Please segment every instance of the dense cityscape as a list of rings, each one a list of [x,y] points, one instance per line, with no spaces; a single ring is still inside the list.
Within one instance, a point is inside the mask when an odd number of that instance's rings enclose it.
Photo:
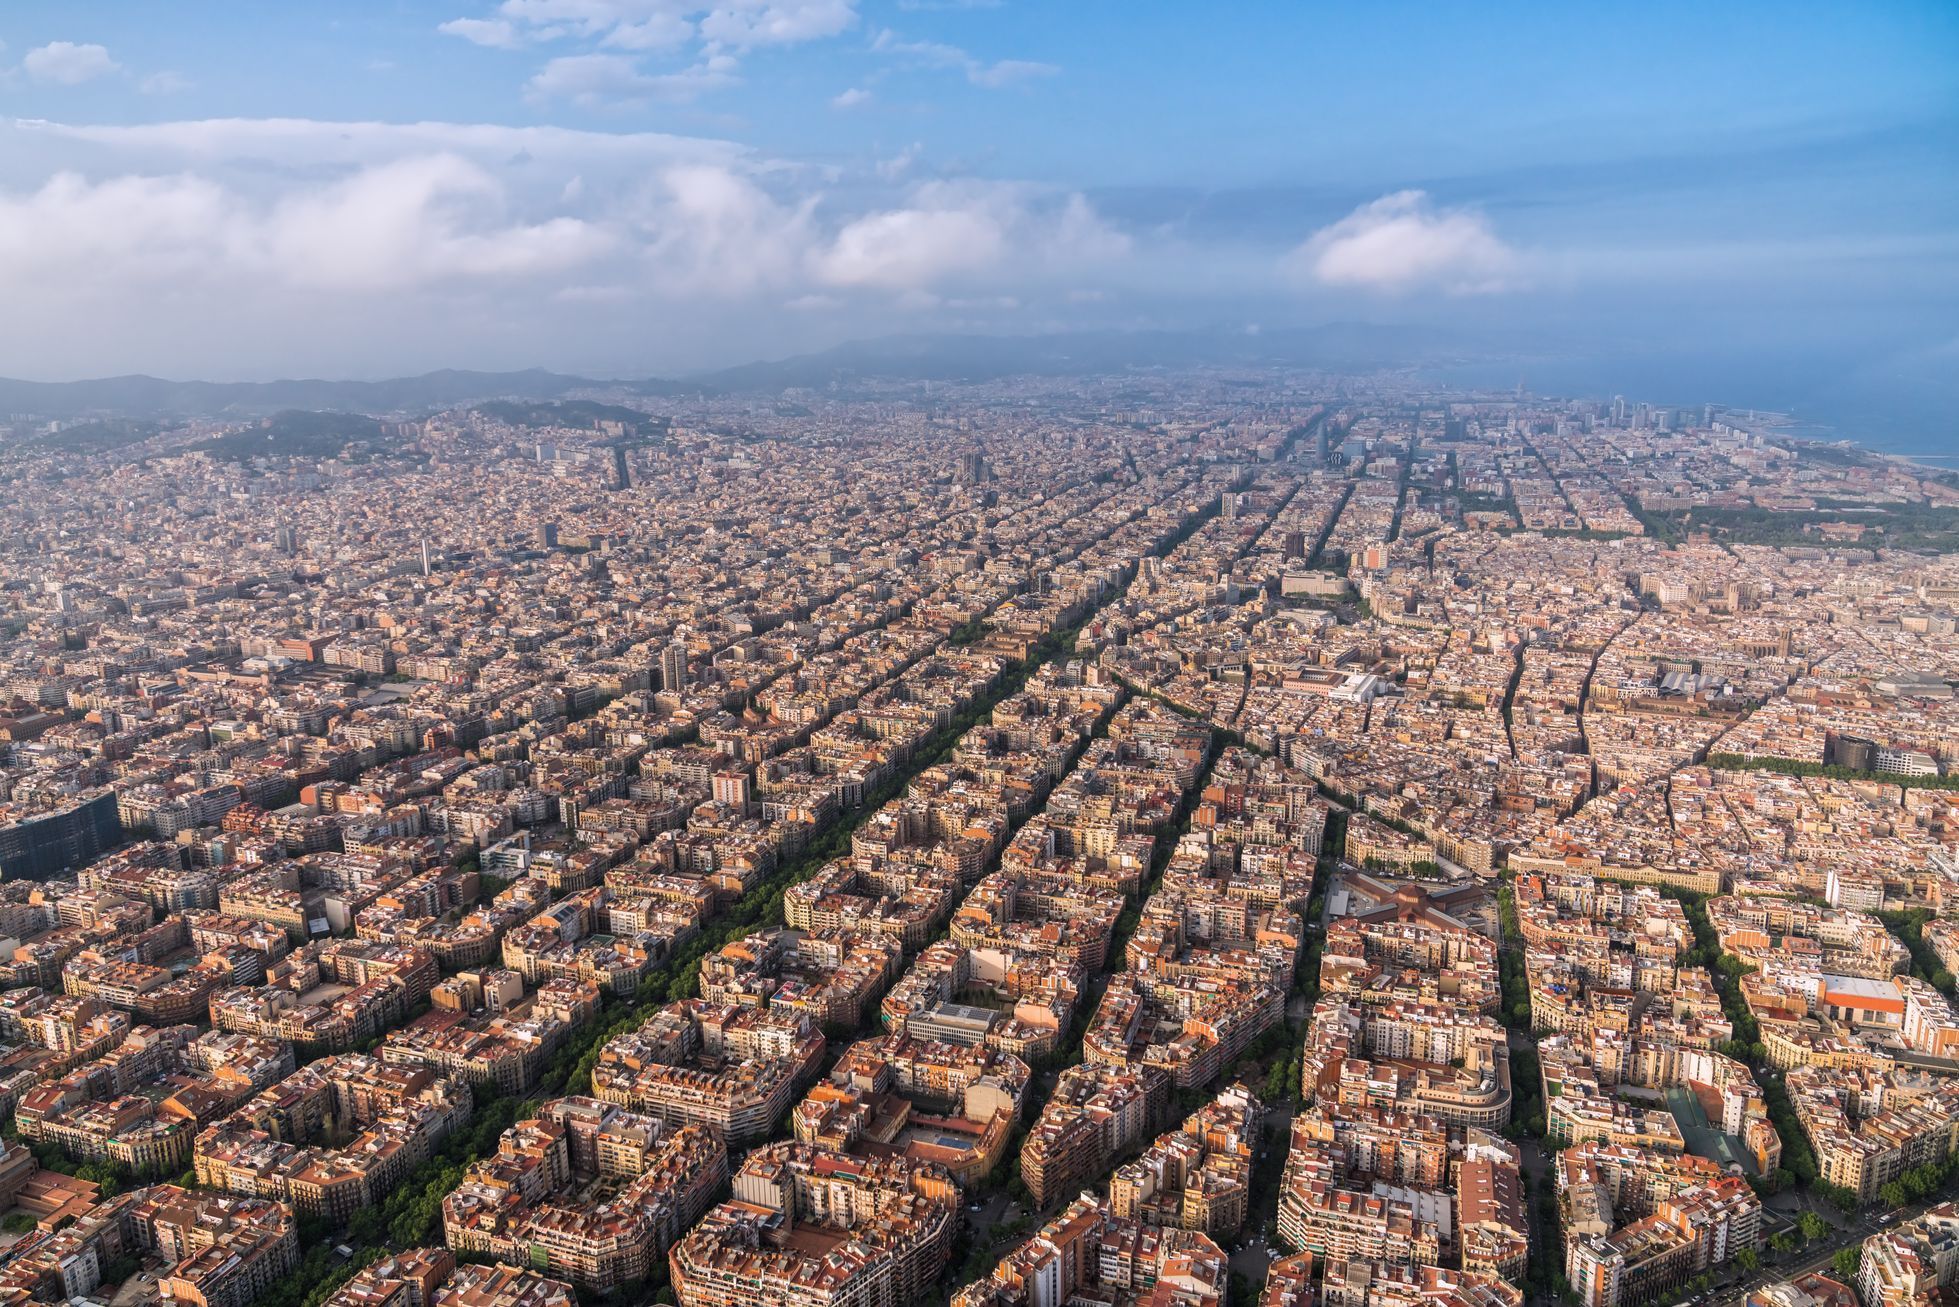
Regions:
[[[1959,1188],[1959,479],[1910,462],[1795,438],[1777,414],[1436,389],[1407,379],[1203,370],[650,400],[621,392],[362,417],[316,411],[139,422],[16,417],[0,433],[0,1300],[212,1307],[747,1307],[1500,1307],[1745,1302],[1752,1307],[1908,1307],[1959,1292]]]

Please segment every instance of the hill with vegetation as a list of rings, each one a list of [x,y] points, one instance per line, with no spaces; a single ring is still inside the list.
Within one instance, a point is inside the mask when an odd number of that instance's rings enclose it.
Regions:
[[[276,414],[255,425],[202,441],[190,447],[224,461],[244,461],[254,457],[318,459],[336,458],[350,446],[362,447],[358,452],[381,452],[385,441],[383,425],[376,419],[355,413],[288,410]]]
[[[630,433],[641,434],[666,427],[666,421],[635,409],[587,400],[535,401],[496,400],[475,406],[475,412],[510,425],[534,429],[555,427],[598,431],[603,423],[612,422],[623,424]]]

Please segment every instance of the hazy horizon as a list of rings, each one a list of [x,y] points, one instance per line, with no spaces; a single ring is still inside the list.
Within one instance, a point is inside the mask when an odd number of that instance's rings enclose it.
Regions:
[[[1357,320],[1552,343],[1535,378],[1646,384],[1808,412],[1872,443],[1951,439],[1959,354],[1959,11],[1932,2],[1859,10],[1760,4],[1612,12],[1545,5],[1472,13],[1387,5],[1360,12],[1287,6],[1045,6],[977,0],[420,0],[384,5],[207,6],[190,15],[115,0],[87,7],[17,3],[0,22],[0,276],[13,308],[0,330],[0,375],[49,379],[144,374],[177,378],[393,377],[446,368],[669,377],[891,335],[1269,329]]]

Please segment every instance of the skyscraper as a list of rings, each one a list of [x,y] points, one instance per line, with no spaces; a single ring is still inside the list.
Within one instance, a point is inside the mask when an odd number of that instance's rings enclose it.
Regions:
[[[684,644],[677,641],[669,644],[661,653],[662,690],[677,691],[685,688],[688,666],[688,653]]]

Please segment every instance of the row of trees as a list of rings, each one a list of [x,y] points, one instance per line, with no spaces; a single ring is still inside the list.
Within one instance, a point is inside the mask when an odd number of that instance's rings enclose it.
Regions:
[[[976,616],[955,627],[949,634],[946,641],[947,646],[953,648],[965,648],[977,643],[986,635],[987,625],[983,618]]]
[[[1915,908],[1910,910],[1879,912],[1879,916],[1889,930],[1906,945],[1911,954],[1913,974],[1952,998],[1955,992],[1954,977],[1927,944],[1922,931],[1935,915],[1927,908]]]
[[[1503,1009],[1509,1025],[1514,1029],[1530,1030],[1533,1022],[1531,1002],[1525,964],[1520,946],[1521,937],[1512,888],[1504,883],[1496,891],[1503,941],[1498,955]]]
[[[1672,887],[1664,887],[1662,893],[1680,903],[1695,940],[1686,961],[1708,969],[1736,1036],[1721,1045],[1719,1051],[1754,1067],[1772,1125],[1780,1139],[1782,1164],[1774,1174],[1754,1181],[1759,1193],[1772,1194],[1796,1184],[1817,1189],[1839,1203],[1841,1198],[1821,1181],[1813,1149],[1792,1108],[1779,1076],[1759,1073],[1766,1051],[1757,1021],[1740,992],[1738,981],[1752,969],[1722,950],[1705,906],[1706,896]]]
[[[1959,1159],[1949,1157],[1941,1162],[1923,1164],[1908,1171],[1880,1188],[1878,1198],[1887,1206],[1893,1208],[1903,1207],[1929,1197],[1943,1189],[1952,1180],[1959,1165]]]
[[[1734,1265],[1745,1274],[1751,1275],[1761,1269],[1765,1261],[1779,1261],[1799,1252],[1808,1245],[1829,1237],[1832,1228],[1823,1219],[1812,1212],[1805,1211],[1799,1217],[1795,1228],[1773,1234],[1767,1242],[1768,1258],[1755,1249],[1742,1249],[1733,1256]],[[1681,1287],[1687,1295],[1700,1295],[1712,1290],[1717,1282],[1715,1271],[1711,1268],[1698,1274]],[[1847,1258],[1848,1274],[1853,1280],[1861,1249],[1854,1246],[1837,1251],[1832,1267],[1843,1275]]]
[[[1531,1037],[1534,1023],[1521,930],[1511,884],[1499,884],[1496,893],[1500,932],[1498,959],[1502,1012],[1512,1033],[1508,1054],[1512,1099],[1511,1123],[1504,1132],[1512,1141],[1543,1140],[1547,1127],[1540,1060],[1534,1047],[1522,1047],[1523,1039]],[[1556,1190],[1547,1186],[1525,1166],[1521,1174],[1527,1205],[1535,1214],[1534,1238],[1544,1245],[1530,1260],[1524,1277],[1531,1297],[1575,1304],[1578,1299],[1562,1272],[1561,1217]]]
[[[1707,756],[1706,765],[1712,770],[1762,772],[1802,777],[1817,777],[1847,781],[1872,781],[1909,788],[1923,788],[1939,790],[1959,790],[1959,775],[1933,776],[1898,776],[1860,771],[1843,765],[1818,763],[1771,757],[1760,757],[1715,752]]]
[[[1669,886],[1662,888],[1662,894],[1680,903],[1695,940],[1685,962],[1708,969],[1722,1001],[1724,1012],[1732,1025],[1736,1038],[1751,1047],[1760,1042],[1759,1025],[1739,990],[1738,980],[1752,969],[1736,958],[1724,954],[1706,910],[1706,896]]]
[[[1533,1029],[1533,1014],[1519,922],[1512,888],[1507,884],[1498,886],[1497,895],[1501,939],[1498,957],[1502,1008],[1512,1031],[1528,1033]],[[1513,1041],[1508,1054],[1512,1093],[1512,1121],[1507,1132],[1512,1139],[1542,1139],[1547,1127],[1540,1063],[1534,1048],[1523,1048]],[[1555,1201],[1546,1228],[1555,1228]]]
[[[57,1145],[47,1141],[28,1140],[20,1133],[17,1118],[10,1116],[0,1126],[0,1142],[24,1144],[34,1156],[39,1167],[94,1183],[99,1187],[99,1197],[105,1199],[117,1195],[132,1184],[148,1184],[171,1178],[184,1187],[191,1187],[195,1181],[194,1174],[187,1171],[178,1177],[169,1177],[159,1168],[134,1170],[113,1159],[104,1159],[75,1162]]]
[[[1783,511],[1756,507],[1719,507],[1698,505],[1672,517],[1684,529],[1702,529],[1739,543],[1775,546],[1815,546],[1820,537],[1809,529],[1850,520],[1868,527],[1864,547],[1883,547],[1913,551],[1950,552],[1959,547],[1959,512],[1940,505],[1912,504],[1889,504],[1878,510],[1866,505],[1846,504],[1837,508],[1820,506],[1814,510]]]

